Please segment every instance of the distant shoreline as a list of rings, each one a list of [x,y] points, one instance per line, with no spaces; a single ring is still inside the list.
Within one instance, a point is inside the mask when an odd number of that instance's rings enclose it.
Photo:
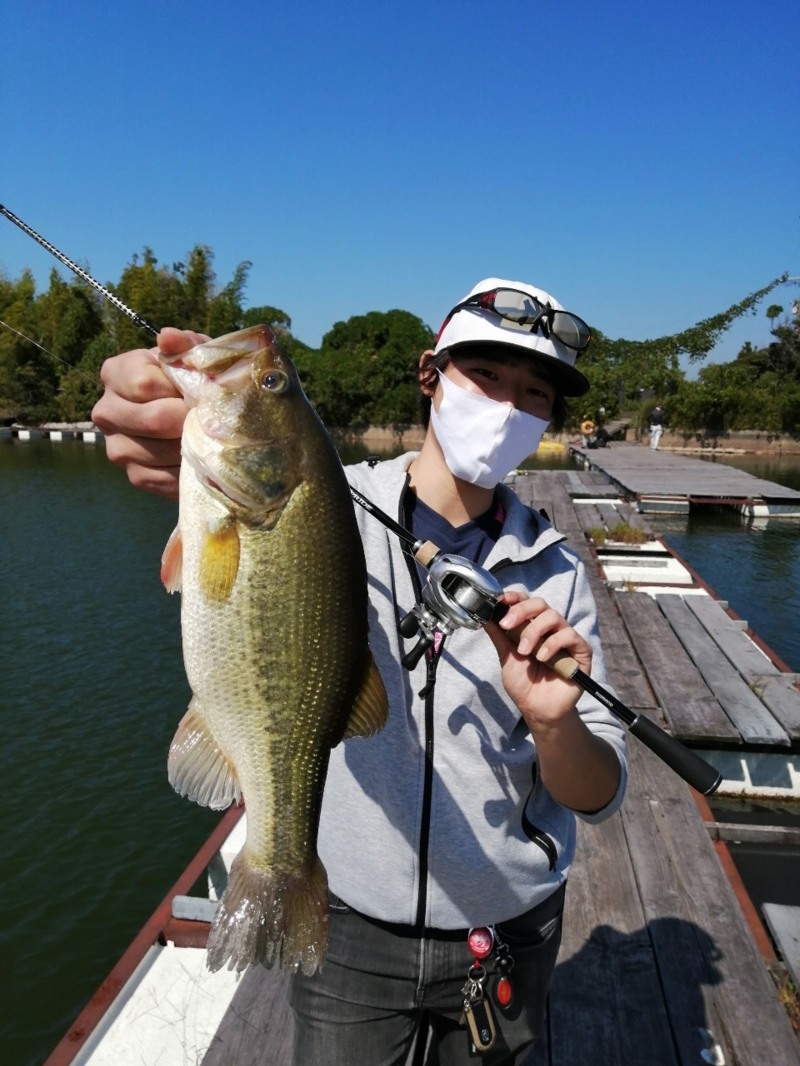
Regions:
[[[788,455],[800,455],[800,441],[785,435],[777,437],[758,431],[741,431],[718,437],[715,443],[702,444],[691,437],[687,438],[682,434],[665,432],[661,438],[660,449],[691,454],[739,455],[744,454],[755,454],[771,456]],[[423,426],[412,426],[402,432],[396,432],[390,427],[371,426],[358,433],[352,430],[330,430],[334,439],[369,446],[387,448],[397,447],[412,450],[420,447],[424,438]],[[579,433],[544,434],[543,443],[562,445],[566,449],[572,442],[583,442]],[[629,430],[625,442],[630,444],[641,443],[647,446],[648,438],[645,434],[638,443],[633,432]]]
[[[702,443],[684,434],[664,432],[660,445],[661,450],[693,454],[735,455],[752,454],[776,457],[783,455],[800,455],[800,441],[786,435],[774,436],[761,431],[740,431],[716,438],[713,443]],[[424,438],[424,428],[419,424],[397,431],[393,427],[369,426],[362,430],[344,429],[333,429],[329,432],[335,440],[382,449],[396,449],[414,450],[420,447]],[[64,423],[48,422],[37,426],[26,426],[16,423],[0,426],[0,439],[17,439],[25,441],[35,439],[65,440],[76,439],[98,443],[103,442],[103,435],[92,422]],[[581,442],[580,434],[544,434],[543,443],[562,445],[565,449],[573,442]],[[626,443],[637,443],[635,436],[630,430],[626,438]],[[643,434],[640,443],[646,445],[648,438]]]

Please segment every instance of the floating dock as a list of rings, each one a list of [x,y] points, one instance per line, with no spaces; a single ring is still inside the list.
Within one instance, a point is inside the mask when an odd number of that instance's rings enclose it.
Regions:
[[[800,1045],[781,998],[791,974],[797,980],[800,907],[781,907],[762,916],[751,903],[730,857],[727,841],[760,838],[800,848],[800,830],[718,821],[703,800],[634,737],[630,737],[630,785],[622,810],[600,826],[578,825],[578,857],[569,878],[562,946],[554,977],[545,1034],[525,1066],[568,1066],[596,1062],[606,1066],[800,1066]],[[596,598],[611,683],[622,701],[696,748],[722,770],[729,795],[792,795],[800,777],[800,694],[797,675],[791,674],[664,544],[654,538],[640,547],[589,540],[587,530],[611,532],[619,521],[642,525],[647,520],[600,473],[542,471],[516,476],[513,486],[523,501],[544,510],[584,561]],[[226,813],[218,830],[48,1060],[46,1066],[201,1063],[205,1066],[290,1065],[293,1021],[285,999],[286,976],[255,966],[238,979],[227,970],[210,975],[203,965],[209,901],[184,896],[206,865],[216,892],[241,841],[245,823],[235,809]],[[407,1066],[425,1066],[424,1047],[419,1053]]]
[[[569,451],[586,469],[600,471],[629,499],[635,500],[640,513],[688,513],[692,507],[713,505],[733,507],[751,517],[800,517],[800,492],[754,476],[720,462],[711,462],[634,443],[615,443],[608,448],[590,449],[572,444]]]

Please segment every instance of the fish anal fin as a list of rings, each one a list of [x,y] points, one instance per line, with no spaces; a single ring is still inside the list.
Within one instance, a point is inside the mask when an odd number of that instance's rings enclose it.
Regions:
[[[182,581],[183,546],[179,525],[171,534],[164,549],[161,562],[161,580],[168,592],[172,593],[181,591]]]
[[[388,712],[388,700],[383,681],[370,652],[362,686],[354,705],[344,735],[344,739],[355,737],[368,737],[381,730],[386,723]]]
[[[177,730],[171,745],[168,758],[168,777],[173,788],[180,794],[203,806],[221,810],[241,801],[242,793],[235,767],[212,733],[195,699],[193,699]]]
[[[229,598],[239,570],[240,550],[239,536],[235,523],[231,520],[214,529],[206,529],[203,537],[200,560],[199,575],[200,588],[207,601],[214,603],[224,603]]]

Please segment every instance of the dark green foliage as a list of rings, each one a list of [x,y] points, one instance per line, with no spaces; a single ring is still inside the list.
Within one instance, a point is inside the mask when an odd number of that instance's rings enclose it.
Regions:
[[[773,341],[766,348],[756,349],[747,342],[733,362],[720,365],[712,364],[700,370],[697,381],[683,381],[666,405],[667,423],[687,436],[719,438],[733,431],[754,430],[776,437],[784,435],[800,439],[800,324],[795,316],[791,323],[772,328]],[[773,323],[776,317],[769,308],[766,315]]]
[[[416,370],[419,355],[433,344],[433,332],[417,317],[400,309],[351,317],[347,322],[337,322],[323,338],[321,349],[316,358],[308,360],[308,391],[326,424],[338,427],[377,425],[410,426],[418,421],[418,393]]]

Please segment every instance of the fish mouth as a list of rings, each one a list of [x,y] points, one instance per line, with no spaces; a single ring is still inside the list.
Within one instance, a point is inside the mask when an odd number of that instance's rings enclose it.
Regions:
[[[197,345],[185,352],[174,355],[160,355],[159,359],[164,371],[187,400],[194,400],[204,382],[209,382],[228,391],[239,391],[250,382],[254,361],[262,352],[276,349],[276,341],[273,333],[267,326],[259,325]]]

